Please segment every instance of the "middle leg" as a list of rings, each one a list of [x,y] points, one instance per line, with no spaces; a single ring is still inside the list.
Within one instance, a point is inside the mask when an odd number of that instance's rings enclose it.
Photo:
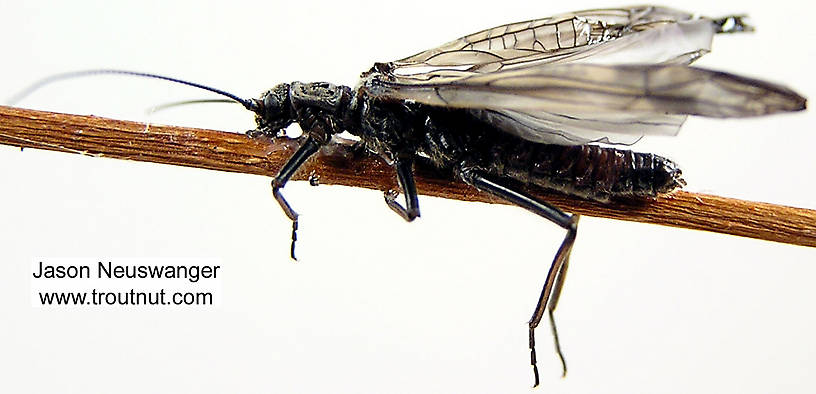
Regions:
[[[409,222],[420,216],[417,191],[413,174],[413,160],[409,157],[395,159],[393,166],[396,171],[399,185],[405,197],[405,208],[396,201],[398,193],[392,190],[386,191],[384,196],[386,204],[393,211]]]

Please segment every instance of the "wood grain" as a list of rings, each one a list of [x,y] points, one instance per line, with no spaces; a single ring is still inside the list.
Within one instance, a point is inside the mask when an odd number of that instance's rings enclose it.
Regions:
[[[296,148],[296,140],[280,138],[274,142],[249,138],[243,134],[170,126],[161,126],[89,116],[63,114],[0,106],[0,144],[121,159],[143,161],[216,170],[273,176]],[[603,204],[539,190],[530,190],[533,194],[567,211],[584,215],[702,230],[798,245],[816,247],[816,211],[807,209],[747,201],[682,191],[651,201],[624,202]],[[338,148],[315,157],[294,176],[294,180],[305,180],[313,173],[320,175],[320,184],[333,184],[387,190],[396,186],[395,173],[377,158]],[[417,188],[420,194],[460,200],[502,203],[427,166],[417,165]]]

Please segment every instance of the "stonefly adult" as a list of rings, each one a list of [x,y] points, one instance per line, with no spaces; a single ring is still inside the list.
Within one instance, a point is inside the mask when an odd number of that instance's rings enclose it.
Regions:
[[[388,207],[408,222],[421,216],[412,168],[416,161],[425,161],[474,187],[540,215],[566,230],[566,235],[556,253],[529,324],[529,342],[535,385],[540,382],[536,363],[535,330],[546,312],[551,323],[557,352],[565,375],[566,369],[553,319],[577,231],[578,215],[571,215],[526,193],[527,188],[543,188],[601,202],[617,199],[648,199],[674,191],[684,185],[680,169],[670,160],[661,156],[621,149],[647,135],[675,135],[689,114],[722,118],[759,116],[805,109],[806,100],[793,90],[768,82],[688,65],[709,51],[714,34],[753,31],[742,16],[709,18],[655,5],[627,8],[590,10],[504,25],[484,30],[393,62],[377,63],[363,75],[355,88],[323,82],[279,84],[256,99],[246,99],[208,86],[159,75],[119,70],[97,70],[63,74],[42,81],[27,92],[57,79],[97,73],[124,74],[162,79],[212,91],[239,103],[256,114],[257,128],[249,132],[250,136],[278,138],[293,121],[302,127],[301,145],[272,181],[273,195],[293,224],[291,258],[294,254],[298,215],[280,192],[292,175],[322,147],[338,143],[337,135],[345,131],[359,138],[359,146],[385,160],[395,171],[405,203],[397,202],[399,192],[387,191],[384,198]]]

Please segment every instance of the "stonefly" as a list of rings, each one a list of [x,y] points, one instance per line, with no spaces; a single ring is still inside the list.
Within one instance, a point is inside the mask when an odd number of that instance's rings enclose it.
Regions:
[[[675,135],[688,115],[724,118],[758,116],[805,109],[806,99],[786,87],[755,79],[688,65],[709,51],[714,34],[753,31],[742,16],[709,18],[658,6],[589,10],[504,25],[484,30],[393,62],[375,63],[354,88],[324,82],[279,84],[256,99],[246,99],[211,87],[161,75],[119,70],[93,70],[58,75],[39,82],[27,92],[57,79],[98,73],[123,74],[162,79],[211,91],[243,105],[256,114],[257,128],[247,133],[252,137],[278,138],[293,121],[303,129],[300,146],[272,180],[273,195],[293,224],[291,258],[294,254],[298,215],[280,192],[292,175],[322,147],[339,143],[335,136],[345,131],[359,138],[359,146],[383,159],[395,170],[405,204],[397,202],[398,191],[385,192],[386,205],[408,222],[421,216],[412,168],[415,161],[425,161],[479,190],[527,209],[567,230],[554,258],[529,324],[529,345],[535,385],[539,385],[534,332],[547,311],[564,375],[567,371],[553,319],[577,231],[578,215],[571,215],[526,193],[527,188],[543,188],[601,202],[617,199],[648,199],[674,191],[684,185],[680,169],[670,160],[657,155],[620,149],[647,135]]]

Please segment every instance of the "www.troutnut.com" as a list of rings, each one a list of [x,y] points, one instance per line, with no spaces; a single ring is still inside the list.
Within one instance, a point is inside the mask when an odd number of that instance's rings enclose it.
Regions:
[[[220,264],[207,260],[185,260],[181,261],[138,259],[126,259],[126,262],[103,261],[90,262],[77,259],[53,259],[49,261],[39,260],[32,264],[32,306],[211,306],[220,304]]]

